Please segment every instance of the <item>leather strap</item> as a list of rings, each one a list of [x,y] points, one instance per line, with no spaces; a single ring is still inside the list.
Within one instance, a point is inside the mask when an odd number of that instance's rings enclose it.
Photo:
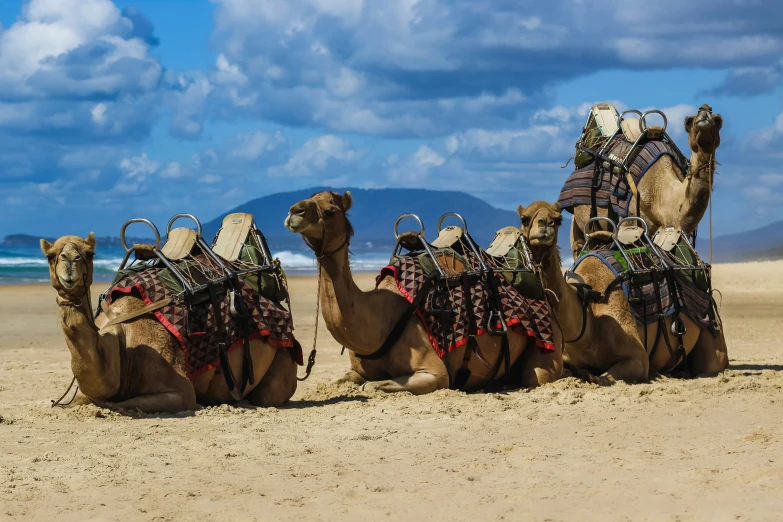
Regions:
[[[401,337],[409,321],[413,316],[415,312],[425,300],[432,286],[432,277],[426,277],[415,298],[398,320],[379,349],[370,354],[362,354],[354,353],[357,358],[364,360],[376,360],[385,356]]]
[[[173,298],[165,298],[161,300],[150,304],[144,307],[129,313],[118,316],[115,316],[112,310],[108,306],[105,301],[101,300],[101,307],[104,312],[110,319],[106,324],[102,326],[100,330],[101,332],[107,328],[118,324],[127,322],[131,320],[160,309],[168,305],[172,302]]]

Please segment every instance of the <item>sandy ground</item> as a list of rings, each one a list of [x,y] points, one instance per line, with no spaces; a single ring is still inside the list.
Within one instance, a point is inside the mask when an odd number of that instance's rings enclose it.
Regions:
[[[55,293],[50,287],[0,287],[0,519],[37,520],[169,520],[186,518],[208,520],[370,520],[392,518],[403,520],[781,520],[783,511],[783,262],[716,266],[715,286],[723,291],[723,310],[732,367],[720,377],[694,380],[659,379],[644,385],[600,387],[568,379],[532,391],[469,395],[445,390],[428,396],[366,394],[351,386],[337,388],[327,383],[343,374],[348,362],[323,327],[315,373],[298,391],[287,408],[263,410],[247,406],[210,408],[179,416],[125,416],[87,404],[67,409],[50,409],[49,400],[60,395],[70,379],[69,356],[56,322]],[[315,281],[309,277],[291,278],[297,334],[308,352],[313,328]],[[372,275],[362,275],[361,286],[372,286]]]

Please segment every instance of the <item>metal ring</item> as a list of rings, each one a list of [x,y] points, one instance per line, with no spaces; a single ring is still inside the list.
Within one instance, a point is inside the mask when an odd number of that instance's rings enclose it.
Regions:
[[[585,239],[588,240],[590,239],[590,235],[588,231],[589,227],[592,223],[596,223],[602,221],[606,221],[611,225],[612,231],[612,236],[616,238],[617,230],[617,226],[612,220],[607,217],[601,216],[597,216],[589,219],[585,224],[584,231]]]
[[[467,223],[464,218],[458,213],[450,212],[442,215],[438,222],[438,233],[440,233],[442,224],[445,219],[449,217],[455,217],[459,219],[462,223],[463,227],[463,231],[466,235],[468,231]]]
[[[640,118],[644,116],[643,115],[640,110],[626,110],[619,115],[617,124],[619,129],[624,118],[624,116],[629,113],[638,114]]]
[[[416,220],[419,225],[420,229],[420,235],[423,239],[425,236],[425,231],[424,226],[420,218],[414,214],[409,213],[399,216],[394,225],[394,231],[395,239],[399,239],[398,226],[401,221],[406,218],[412,218]]]
[[[150,220],[142,218],[135,218],[126,222],[122,227],[120,233],[120,238],[121,244],[127,254],[131,250],[127,245],[125,237],[125,233],[128,226],[133,223],[143,223],[148,225],[153,231],[155,235],[156,244],[155,249],[160,251],[161,241],[159,232],[157,228]]]
[[[668,121],[665,115],[662,111],[656,109],[652,110],[646,112],[642,115],[640,124],[642,132],[646,132],[648,128],[645,120],[648,114],[659,114],[663,119],[664,124],[663,126],[663,130],[665,133],[668,123]]]
[[[197,226],[197,234],[199,238],[202,237],[202,227],[200,221],[194,216],[192,214],[180,213],[171,218],[167,226],[167,238],[170,233],[173,223],[177,220],[181,218],[187,218],[192,220]]]
[[[647,223],[643,218],[636,216],[628,216],[628,217],[621,219],[617,225],[617,228],[622,227],[623,223],[627,221],[639,221],[642,223],[645,235],[649,234],[649,229]]]

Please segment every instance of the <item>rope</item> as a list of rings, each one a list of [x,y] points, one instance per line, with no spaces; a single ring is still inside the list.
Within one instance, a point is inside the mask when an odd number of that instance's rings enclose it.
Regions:
[[[77,385],[73,395],[67,403],[61,404],[62,401],[65,397],[70,391],[73,386],[75,381],[76,381],[76,377],[74,377],[66,390],[59,399],[50,401],[52,404],[52,408],[56,406],[63,407],[70,405],[74,400],[79,388]]]
[[[320,313],[320,306],[321,284],[322,279],[321,276],[321,263],[319,260],[318,265],[318,273],[317,294],[314,331],[312,349],[309,355],[305,376],[303,377],[297,377],[297,380],[301,382],[308,378],[315,363],[318,328]]]

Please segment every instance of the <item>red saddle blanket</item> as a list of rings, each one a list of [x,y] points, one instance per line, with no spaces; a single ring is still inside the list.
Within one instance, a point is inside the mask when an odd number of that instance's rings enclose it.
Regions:
[[[428,333],[431,344],[441,358],[458,347],[469,341],[469,315],[467,302],[462,286],[456,286],[448,289],[447,296],[436,296],[436,292],[444,292],[434,284],[422,306],[416,312]],[[533,337],[542,350],[553,351],[555,347],[551,325],[550,308],[546,301],[532,299],[524,296],[512,286],[500,275],[496,273],[502,309],[507,327],[515,332]],[[382,269],[376,281],[377,286],[388,274],[393,276],[401,293],[409,302],[413,302],[427,275],[417,256],[409,255],[400,257],[391,264]],[[476,335],[488,333],[489,307],[491,296],[486,284],[480,281],[470,285],[470,297],[474,311]],[[440,308],[441,302],[452,311],[445,317],[437,310],[433,310],[433,305],[436,301]]]
[[[186,306],[173,300],[169,305],[153,312],[158,321],[177,339],[185,354],[186,368],[190,380],[209,370],[220,366],[218,355],[218,344],[221,340],[212,306],[208,302],[196,306],[187,314]],[[293,324],[290,312],[281,305],[265,298],[256,292],[248,285],[242,282],[241,292],[251,314],[249,322],[250,339],[260,339],[273,346],[290,348],[292,357],[299,365],[303,364],[302,349],[293,334]],[[152,268],[123,278],[113,287],[107,297],[107,303],[135,292],[148,304],[173,296],[171,292],[155,274],[161,269]],[[223,292],[217,295],[224,323],[230,335],[226,341],[229,351],[243,346],[244,336],[236,321],[229,312],[229,297]],[[188,333],[188,320],[190,324],[190,333]]]

